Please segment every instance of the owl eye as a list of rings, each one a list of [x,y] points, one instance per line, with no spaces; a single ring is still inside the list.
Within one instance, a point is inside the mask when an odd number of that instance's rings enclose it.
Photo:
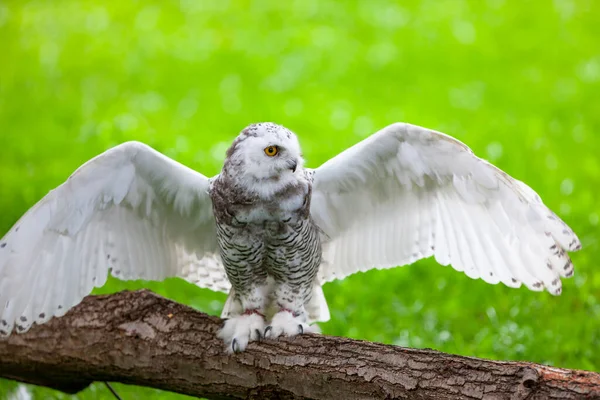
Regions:
[[[278,147],[276,146],[269,146],[264,149],[265,154],[270,157],[277,155],[278,151]]]

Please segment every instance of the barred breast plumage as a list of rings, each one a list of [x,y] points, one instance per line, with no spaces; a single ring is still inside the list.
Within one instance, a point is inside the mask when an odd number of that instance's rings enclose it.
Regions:
[[[305,313],[303,307],[310,299],[311,291],[321,260],[321,244],[318,229],[310,218],[309,210],[310,206],[311,184],[310,177],[302,171],[301,176],[296,183],[285,187],[274,194],[272,199],[263,200],[246,192],[226,174],[222,174],[212,182],[210,194],[213,201],[215,218],[217,222],[217,237],[221,252],[221,258],[235,294],[233,300],[240,303],[242,310],[255,310],[262,314],[269,305],[293,311],[294,315],[301,316]],[[255,293],[257,288],[267,288],[266,299],[263,292]]]

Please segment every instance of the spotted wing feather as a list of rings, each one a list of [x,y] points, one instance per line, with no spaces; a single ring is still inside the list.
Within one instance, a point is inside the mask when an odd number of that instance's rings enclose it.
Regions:
[[[230,289],[218,255],[214,222],[208,191],[209,182],[206,177],[166,157],[147,146],[136,142],[129,142],[114,148],[89,161],[80,168],[62,185],[52,191],[26,213],[9,231],[0,242],[0,334],[9,335],[15,326],[20,333],[28,330],[33,322],[42,323],[54,316],[59,316],[78,303],[96,287],[100,287],[106,282],[108,271],[122,279],[140,279],[157,280],[172,276],[181,276],[200,286],[222,291]]]
[[[581,246],[576,234],[543,204],[539,196],[529,187],[487,162],[475,156],[466,145],[444,134],[409,124],[397,123],[387,127],[330,160],[314,171],[314,181],[311,215],[324,233],[324,261],[319,272],[320,282],[341,279],[353,273],[374,268],[387,268],[408,264],[420,259],[432,256],[442,265],[449,265],[472,278],[479,278],[490,283],[501,282],[510,287],[518,287],[522,284],[533,290],[547,289],[551,294],[561,294],[561,277],[570,277],[574,272],[567,251],[578,251]]]

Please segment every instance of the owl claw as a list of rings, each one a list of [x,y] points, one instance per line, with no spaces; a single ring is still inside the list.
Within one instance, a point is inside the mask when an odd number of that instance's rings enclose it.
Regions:
[[[271,338],[275,338],[282,336],[292,337],[300,334],[309,333],[319,333],[318,325],[307,325],[301,317],[294,316],[294,314],[288,310],[282,310],[275,315],[272,320],[270,325],[265,329],[265,337]]]
[[[264,332],[264,336],[265,338],[269,337],[269,334],[272,330],[272,326],[270,325],[266,327]]]
[[[246,314],[233,317],[226,320],[223,327],[217,336],[225,342],[225,350],[230,353],[235,353],[244,351],[249,343],[249,342],[254,341],[261,340],[261,333],[264,328],[264,318],[256,313],[246,315]]]

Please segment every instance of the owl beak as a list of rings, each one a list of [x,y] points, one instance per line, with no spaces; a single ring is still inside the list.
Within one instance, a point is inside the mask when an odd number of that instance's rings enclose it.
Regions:
[[[289,168],[294,174],[297,168],[297,161],[294,160],[289,163]]]

